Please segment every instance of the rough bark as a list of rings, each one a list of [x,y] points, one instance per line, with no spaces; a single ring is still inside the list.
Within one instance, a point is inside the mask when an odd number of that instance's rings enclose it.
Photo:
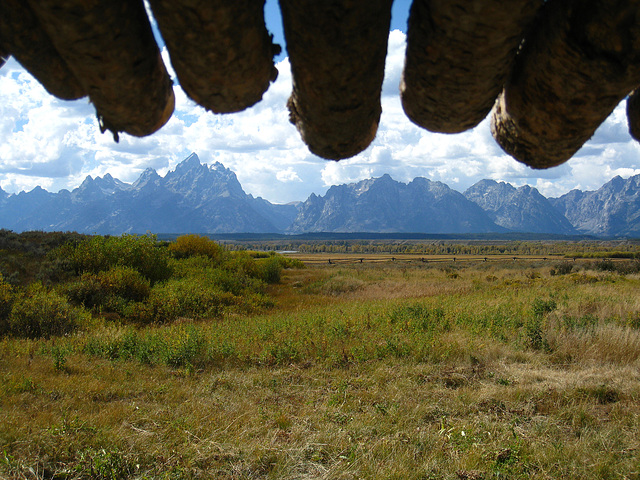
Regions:
[[[391,0],[372,0],[365,2],[358,0],[280,0],[285,36],[293,75],[293,91],[288,103],[291,123],[295,124],[311,152],[324,158],[337,160],[353,156],[365,149],[375,137],[381,112],[380,99],[390,22]]]
[[[259,102],[272,81],[277,77],[277,71],[273,63],[273,55],[279,53],[279,47],[273,44],[264,22],[264,0],[150,0],[152,9],[170,54],[172,64],[182,87],[189,97],[208,110],[218,113],[228,113],[240,111]]]
[[[38,80],[49,93],[59,98],[67,100],[77,99],[86,95],[85,91],[54,47],[50,37],[46,34],[36,17],[26,2],[19,0],[1,0],[0,5],[0,57],[5,60],[10,54],[30,73]],[[4,60],[0,60],[0,66],[4,65]]]
[[[640,73],[640,2],[620,0],[549,0],[545,5],[535,29],[527,38],[511,75],[493,110],[491,132],[504,150],[518,160],[534,168],[545,168],[561,164],[573,156],[590,137],[616,106],[637,84]]]
[[[636,141],[640,141],[640,91],[636,88],[629,96],[627,100],[626,108],[628,123],[629,133]]]
[[[6,48],[1,44],[0,45],[0,68],[4,65],[10,54],[8,53],[8,49]]]
[[[29,4],[52,39],[56,48],[80,82],[85,87],[96,110],[102,131],[111,130],[117,140],[119,132],[123,131],[136,136],[144,136],[154,132],[167,122],[173,112],[174,104],[173,88],[154,39],[142,0],[29,0]]]
[[[414,0],[409,16],[405,65],[400,90],[404,110],[411,121],[428,130],[445,133],[458,133],[474,127],[484,119],[490,111],[506,80],[513,65],[516,52],[528,28],[542,4],[542,0],[514,0],[507,2],[500,0]]]

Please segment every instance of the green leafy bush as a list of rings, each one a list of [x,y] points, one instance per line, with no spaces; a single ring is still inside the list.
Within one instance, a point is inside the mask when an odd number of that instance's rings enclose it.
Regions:
[[[260,278],[267,283],[272,284],[279,283],[281,279],[281,275],[283,267],[278,257],[274,256],[270,256],[269,258],[260,262],[261,271],[260,272]]]
[[[242,300],[229,292],[225,292],[213,285],[202,282],[194,278],[183,278],[179,279],[172,279],[164,283],[155,286],[146,302],[139,302],[129,305],[125,310],[125,318],[132,322],[144,324],[155,323],[169,323],[181,317],[196,319],[202,318],[217,317],[223,312],[225,307],[239,305]]]
[[[89,314],[83,309],[71,306],[64,297],[54,292],[45,290],[42,286],[36,284],[31,286],[30,291],[15,300],[9,319],[9,333],[15,337],[37,338],[68,334],[89,320]]]
[[[224,263],[223,268],[232,272],[249,277],[256,278],[260,278],[260,267],[257,261],[247,251],[241,251],[237,252],[234,252],[229,260]]]
[[[179,236],[175,241],[169,245],[169,249],[176,258],[185,258],[195,256],[204,256],[216,261],[221,261],[223,257],[224,251],[220,245],[207,237],[192,234]]]
[[[140,236],[126,234],[118,237],[112,237],[94,236],[80,243],[76,246],[64,247],[57,251],[57,255],[67,255],[70,262],[77,274],[88,273],[97,273],[109,270],[116,266],[127,266],[133,268],[152,283],[168,279],[172,274],[170,266],[170,252],[158,244],[155,236],[148,235]]]
[[[103,307],[108,311],[121,312],[121,306],[129,302],[140,302],[147,298],[151,292],[150,282],[137,271],[130,267],[122,266],[117,266],[105,272],[83,274],[79,279],[66,285],[62,290],[71,302],[89,308]]]
[[[570,273],[573,269],[574,265],[566,260],[555,265],[555,267],[551,269],[550,273],[552,276],[559,275],[565,275]]]
[[[14,300],[14,296],[11,285],[5,282],[1,274],[0,277],[0,336],[1,336],[7,333],[9,329],[9,318]]]

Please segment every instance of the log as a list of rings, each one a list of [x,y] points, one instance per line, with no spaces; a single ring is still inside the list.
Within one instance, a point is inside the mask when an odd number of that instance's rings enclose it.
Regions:
[[[621,101],[638,83],[640,76],[640,2],[619,0],[549,0],[544,6],[535,29],[526,39],[513,71],[492,112],[492,133],[504,150],[518,160],[534,168],[548,168],[565,162],[575,154]]]
[[[76,99],[86,96],[86,92],[54,47],[50,37],[45,32],[31,9],[26,2],[18,0],[1,0],[0,5],[0,55],[2,59],[0,66],[4,64],[5,59],[11,54],[28,72],[36,78],[49,93],[61,99],[68,100]]]
[[[490,111],[512,68],[517,50],[541,5],[543,0],[513,0],[506,3],[502,0],[413,0],[408,24],[405,66],[400,88],[403,108],[409,119],[416,124],[431,131],[445,133],[458,133],[474,127],[482,121]]]
[[[7,59],[9,58],[10,54],[8,53],[8,49],[6,48],[1,44],[0,45],[0,68],[4,65]]]
[[[259,102],[272,81],[277,78],[277,70],[273,63],[273,57],[280,52],[280,47],[273,44],[264,22],[264,0],[150,0],[152,10],[170,54],[172,64],[181,86],[187,95],[203,107],[215,113],[228,113],[241,111]]]
[[[640,141],[640,91],[637,89],[631,93],[627,99],[626,110],[628,122],[629,133],[636,141]]]
[[[101,131],[110,130],[118,141],[118,132],[124,132],[136,136],[143,136],[153,133],[166,123],[173,112],[174,102],[172,83],[167,73],[155,42],[142,0],[29,0],[29,4],[51,38],[57,50],[88,93],[91,101],[95,106]]]
[[[293,91],[288,102],[290,120],[297,128],[312,153],[328,159],[338,160],[353,156],[365,149],[375,137],[381,113],[380,99],[389,31],[392,0],[371,0],[366,2],[355,0],[280,0],[285,37],[291,65],[293,81]]]

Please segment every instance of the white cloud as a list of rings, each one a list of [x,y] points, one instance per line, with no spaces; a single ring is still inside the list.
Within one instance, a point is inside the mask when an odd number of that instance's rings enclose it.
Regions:
[[[295,182],[300,182],[302,181],[298,175],[293,169],[294,168],[290,167],[284,170],[277,172],[276,177],[279,181],[284,183]]]
[[[85,99],[72,102],[58,100],[51,96],[12,59],[0,71],[0,136],[0,186],[10,192],[32,189],[36,184],[53,191],[78,186],[86,175],[101,176],[108,172],[126,182],[133,182],[145,168],[152,167],[163,175],[193,151],[206,163],[220,162],[235,172],[247,192],[279,203],[306,199],[311,193],[324,194],[330,185],[351,182],[388,173],[397,180],[407,182],[418,176],[441,181],[462,192],[483,177],[507,181],[517,186],[527,183],[540,189],[543,194],[557,196],[574,188],[595,189],[615,175],[627,176],[640,173],[640,146],[628,136],[624,105],[619,106],[574,159],[559,167],[543,171],[530,169],[505,154],[491,137],[487,119],[474,129],[458,135],[435,134],[415,126],[405,116],[399,99],[398,86],[404,62],[405,35],[397,30],[390,33],[382,100],[383,111],[377,136],[372,145],[356,157],[338,162],[325,161],[309,153],[294,126],[289,123],[286,103],[291,91],[291,76],[288,58],[278,63],[279,76],[258,104],[240,113],[229,115],[213,115],[190,101],[179,87],[175,87],[176,113],[161,130],[152,136],[139,138],[123,135],[117,145],[109,134],[100,134],[92,105]],[[166,49],[162,55],[171,72]]]

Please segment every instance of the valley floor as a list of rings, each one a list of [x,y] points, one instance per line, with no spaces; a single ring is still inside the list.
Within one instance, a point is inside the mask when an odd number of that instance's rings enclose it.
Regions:
[[[0,478],[74,478],[361,479],[638,479],[640,473],[640,277],[629,260],[627,270],[597,261],[528,260],[413,262],[315,263],[308,258],[309,268],[286,270],[279,284],[269,286],[274,308],[260,315],[229,314],[220,318],[194,322],[184,318],[170,325],[137,328],[106,321],[71,336],[40,340],[2,339],[0,348]]]

